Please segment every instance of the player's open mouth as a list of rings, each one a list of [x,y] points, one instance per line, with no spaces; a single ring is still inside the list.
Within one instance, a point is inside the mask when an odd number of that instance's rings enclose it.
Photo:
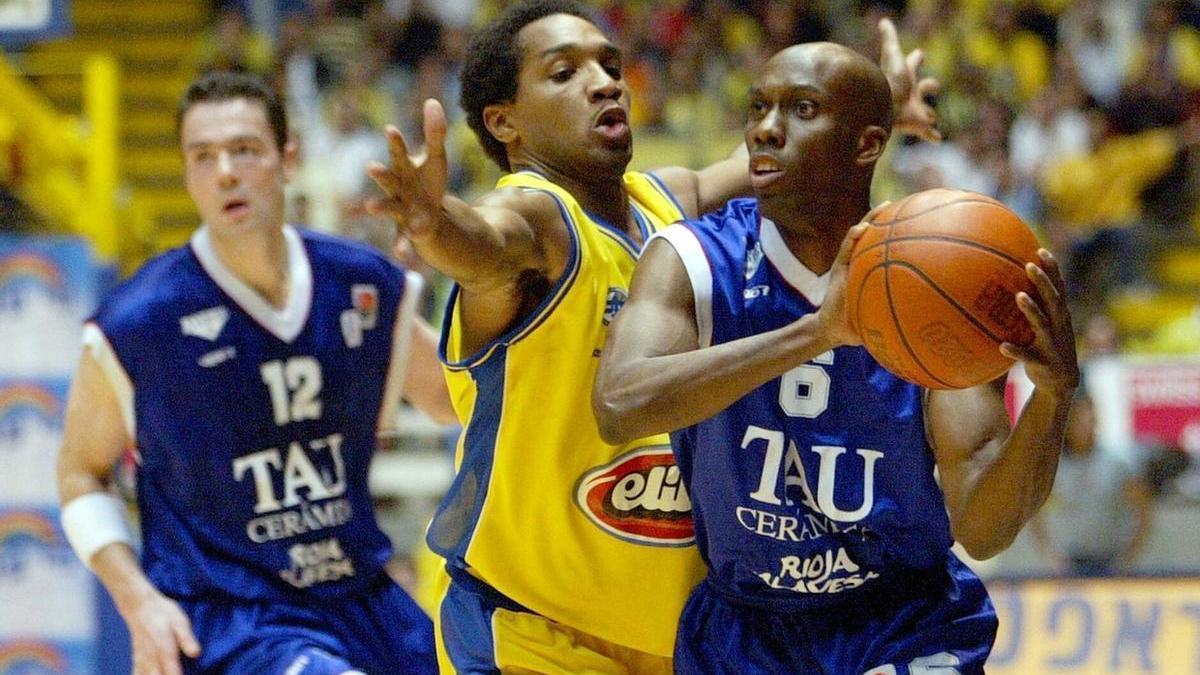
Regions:
[[[597,118],[594,128],[602,135],[610,139],[621,139],[629,134],[628,116],[625,110],[619,107],[614,106],[601,113]]]
[[[757,189],[765,187],[780,178],[784,172],[777,158],[766,153],[755,153],[750,160],[750,176],[752,186]]]
[[[247,201],[243,200],[229,200],[223,207],[223,211],[226,215],[237,216],[243,215],[249,211],[249,205]]]

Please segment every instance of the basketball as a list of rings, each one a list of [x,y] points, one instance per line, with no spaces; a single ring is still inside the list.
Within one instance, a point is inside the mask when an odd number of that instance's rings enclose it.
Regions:
[[[995,199],[976,193],[947,189],[934,189],[912,194],[878,212],[850,255],[847,283],[848,316],[869,353],[885,368],[906,380],[930,389],[960,389],[984,383],[1003,375],[1013,362],[998,351],[1001,341],[1027,346],[1034,338],[1033,331],[1015,302],[1015,294],[1022,289],[1036,299],[1036,290],[1023,268],[1027,262],[1038,263],[1039,242],[1021,219]]]

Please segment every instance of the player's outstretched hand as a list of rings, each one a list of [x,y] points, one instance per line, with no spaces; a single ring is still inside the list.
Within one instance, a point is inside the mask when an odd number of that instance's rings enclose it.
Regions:
[[[861,339],[849,320],[846,302],[846,281],[851,253],[857,241],[870,225],[869,224],[876,214],[890,203],[886,201],[871,210],[864,218],[862,222],[849,229],[843,240],[830,272],[830,280],[827,292],[817,315],[823,332],[833,347],[845,345],[861,345]]]
[[[1066,298],[1066,287],[1056,260],[1048,250],[1039,248],[1040,266],[1028,262],[1025,271],[1037,289],[1037,299],[1022,291],[1016,294],[1017,305],[1032,327],[1035,337],[1027,347],[1005,342],[1000,347],[1002,353],[1011,358],[1023,361],[1027,375],[1036,387],[1068,395],[1078,386],[1080,377],[1075,348],[1075,340]]]
[[[425,150],[412,154],[399,130],[390,125],[386,129],[391,161],[389,166],[376,162],[369,163],[368,174],[383,191],[386,197],[368,200],[366,209],[373,214],[389,216],[395,220],[401,235],[416,239],[434,235],[441,220],[441,202],[445,192],[448,173],[445,146],[447,124],[444,110],[437,100],[429,99],[424,102],[423,113]]]
[[[133,670],[136,675],[180,675],[182,671],[179,656],[180,652],[192,658],[199,656],[201,648],[192,631],[190,621],[176,602],[154,591],[123,614],[130,632],[133,651]]]
[[[926,102],[926,97],[937,93],[941,84],[934,78],[918,78],[918,72],[924,57],[922,50],[916,48],[906,56],[902,51],[895,26],[889,18],[879,20],[878,28],[881,38],[880,66],[887,78],[891,87],[896,113],[893,129],[901,133],[919,137],[927,141],[938,142],[943,138],[936,126],[937,119],[936,110]]]

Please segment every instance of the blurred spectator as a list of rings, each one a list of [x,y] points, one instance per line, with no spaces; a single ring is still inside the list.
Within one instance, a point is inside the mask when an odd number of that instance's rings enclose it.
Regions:
[[[1021,27],[1017,21],[1017,10],[1012,2],[1002,1],[993,4],[987,18],[986,24],[968,35],[965,46],[967,58],[987,72],[992,92],[1010,102],[1024,102],[1034,97],[1049,82],[1051,58],[1047,45],[1038,35]]]
[[[1082,83],[1087,93],[1102,104],[1110,104],[1114,102],[1123,84],[1127,73],[1136,34],[1138,4],[1124,0],[1080,0],[1071,5],[1060,17],[1059,36],[1064,53],[1077,65]]]
[[[1144,450],[1097,446],[1095,410],[1084,388],[1080,386],[1071,412],[1052,493],[1042,511],[1031,522],[1031,533],[1039,550],[1057,572],[1083,576],[1103,576],[1128,572],[1135,562],[1148,536],[1153,518],[1152,491],[1136,463],[1143,459]]]
[[[1009,133],[1010,161],[1016,180],[1023,182],[1036,182],[1038,176],[1048,164],[1052,164],[1064,157],[1085,154],[1090,148],[1090,134],[1089,123],[1083,111],[1083,92],[1078,83],[1060,70],[1054,86],[1046,88],[1024,108],[1014,121]]]
[[[340,90],[332,95],[329,104],[330,122],[316,126],[302,144],[303,158],[321,157],[321,162],[304,161],[301,175],[296,179],[297,186],[307,197],[310,225],[316,229],[350,234],[352,229],[361,227],[355,220],[365,217],[364,201],[370,184],[365,168],[370,161],[387,161],[388,151],[385,137],[368,122],[358,97],[350,90]]]
[[[273,61],[271,46],[266,37],[251,28],[244,14],[234,6],[226,6],[218,11],[212,29],[201,37],[191,56],[191,67],[196,72],[215,70],[247,71],[263,75],[267,74]]]
[[[1064,274],[1072,292],[1086,303],[1096,302],[1116,283],[1129,284],[1138,279],[1144,259],[1136,227],[1142,219],[1142,192],[1154,181],[1161,177],[1174,166],[1180,151],[1200,144],[1200,118],[1194,117],[1179,127],[1154,129],[1134,135],[1116,135],[1104,111],[1094,110],[1088,112],[1092,151],[1065,157],[1045,167],[1041,177],[1041,188],[1052,217],[1051,226],[1064,228],[1052,237],[1066,242],[1070,250]]]
[[[280,27],[275,59],[276,78],[280,83],[289,111],[289,117],[294,127],[306,131],[320,119],[320,96],[332,83],[332,74],[329,62],[314,50],[312,35],[312,16],[307,13],[296,12],[284,17]]]

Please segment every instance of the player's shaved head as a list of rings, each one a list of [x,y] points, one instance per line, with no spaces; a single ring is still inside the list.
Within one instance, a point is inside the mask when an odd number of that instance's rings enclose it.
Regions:
[[[842,104],[843,119],[862,127],[870,125],[890,130],[893,119],[893,108],[890,87],[882,70],[872,61],[851,48],[833,42],[815,42],[792,46],[779,52],[768,61],[759,80],[775,77],[791,77],[824,88]]]

